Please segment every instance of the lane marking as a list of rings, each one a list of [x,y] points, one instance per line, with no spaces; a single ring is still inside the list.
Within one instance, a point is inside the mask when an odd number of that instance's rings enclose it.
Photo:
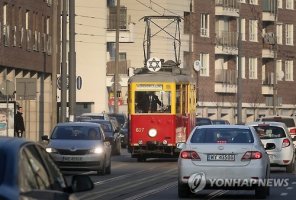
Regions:
[[[209,198],[210,199],[208,200],[213,199],[216,197],[221,196],[229,191],[230,190],[221,190],[214,195]]]
[[[281,193],[280,196],[287,196],[289,194],[287,193]]]
[[[286,189],[288,190],[292,190],[294,188],[292,187],[287,187]]]
[[[141,193],[137,195],[126,198],[123,200],[136,200],[144,198],[160,192],[166,190],[170,188],[175,187],[177,186],[177,182],[172,182],[174,183],[170,183],[162,186],[158,188],[149,190],[145,192]]]
[[[292,184],[295,185],[296,183],[296,181],[293,181]]]

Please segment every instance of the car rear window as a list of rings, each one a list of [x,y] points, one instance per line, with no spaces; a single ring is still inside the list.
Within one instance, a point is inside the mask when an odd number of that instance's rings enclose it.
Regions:
[[[101,132],[99,128],[98,127],[78,126],[59,126],[55,128],[51,137],[51,139],[57,139],[76,140],[101,140]]]
[[[203,118],[197,118],[196,121],[196,126],[209,125],[213,124],[211,123],[213,122],[209,119]]]
[[[293,118],[287,118],[275,117],[273,118],[262,118],[262,121],[267,121],[280,122],[284,123],[287,127],[294,127],[296,126]]]
[[[255,129],[257,133],[261,139],[269,139],[282,138],[286,137],[286,134],[284,129],[280,127],[274,126],[254,126]]]
[[[251,131],[247,129],[233,128],[204,128],[200,129],[196,129],[192,136],[191,140],[191,143],[253,143],[254,139]]]

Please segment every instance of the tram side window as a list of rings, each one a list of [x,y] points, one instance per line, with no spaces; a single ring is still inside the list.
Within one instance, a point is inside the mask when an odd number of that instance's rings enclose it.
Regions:
[[[176,113],[181,113],[181,87],[182,86],[178,85],[176,87]]]
[[[170,92],[162,91],[136,91],[135,94],[135,106],[136,113],[167,113],[171,112],[171,94]]]

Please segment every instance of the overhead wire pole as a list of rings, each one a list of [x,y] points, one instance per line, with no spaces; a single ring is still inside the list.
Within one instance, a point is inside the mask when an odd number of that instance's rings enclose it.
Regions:
[[[118,69],[119,67],[119,35],[120,17],[120,0],[117,0],[117,5],[116,14],[117,12],[116,19],[116,49],[115,62],[115,66],[114,83],[114,90],[113,88],[114,94],[114,113],[118,113],[118,98],[117,94],[119,83]]]
[[[276,67],[277,61],[277,53],[278,49],[277,40],[275,40],[274,57],[274,69],[273,80],[274,78],[273,85],[273,115],[276,115],[277,113],[277,106],[278,102],[277,95],[277,65]],[[277,38],[276,30],[277,24],[277,1],[275,1],[274,9],[275,15],[275,32],[274,37]]]
[[[66,122],[66,117],[67,97],[67,60],[66,62],[67,54],[67,0],[63,0],[62,23],[62,58],[61,75],[61,79],[60,77],[61,83],[61,114],[60,121],[62,122]]]
[[[192,27],[191,29],[192,23],[192,0],[190,2],[190,8],[189,23],[189,27],[188,25],[189,31],[189,59],[188,64],[189,70],[191,71],[191,75],[193,79],[194,78],[194,74],[195,74],[193,69],[192,62],[192,35],[193,37],[192,31]]]
[[[76,61],[75,42],[75,0],[69,0],[69,80],[69,121],[74,121],[75,116],[76,104]]]
[[[241,60],[241,51],[242,47],[241,30],[241,15],[240,13],[241,5],[239,2],[239,10],[238,27],[238,60],[237,77],[237,124],[241,124],[242,122],[242,88],[243,90],[242,83],[242,77]]]

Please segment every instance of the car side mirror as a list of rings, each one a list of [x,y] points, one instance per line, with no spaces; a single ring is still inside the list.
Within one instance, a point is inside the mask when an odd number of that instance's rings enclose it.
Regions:
[[[50,140],[49,139],[48,135],[43,135],[45,136],[41,136],[41,138],[44,142],[44,139],[46,141]]]
[[[273,143],[266,143],[265,151],[266,150],[271,150],[276,148],[276,145]]]
[[[71,181],[72,185],[71,183],[72,190],[74,193],[79,192],[88,191],[93,189],[94,187],[93,181],[92,181],[88,175],[74,175],[72,178],[72,183]]]
[[[184,142],[179,142],[181,143],[177,143],[177,149],[178,149],[182,150],[186,145],[186,143]]]

